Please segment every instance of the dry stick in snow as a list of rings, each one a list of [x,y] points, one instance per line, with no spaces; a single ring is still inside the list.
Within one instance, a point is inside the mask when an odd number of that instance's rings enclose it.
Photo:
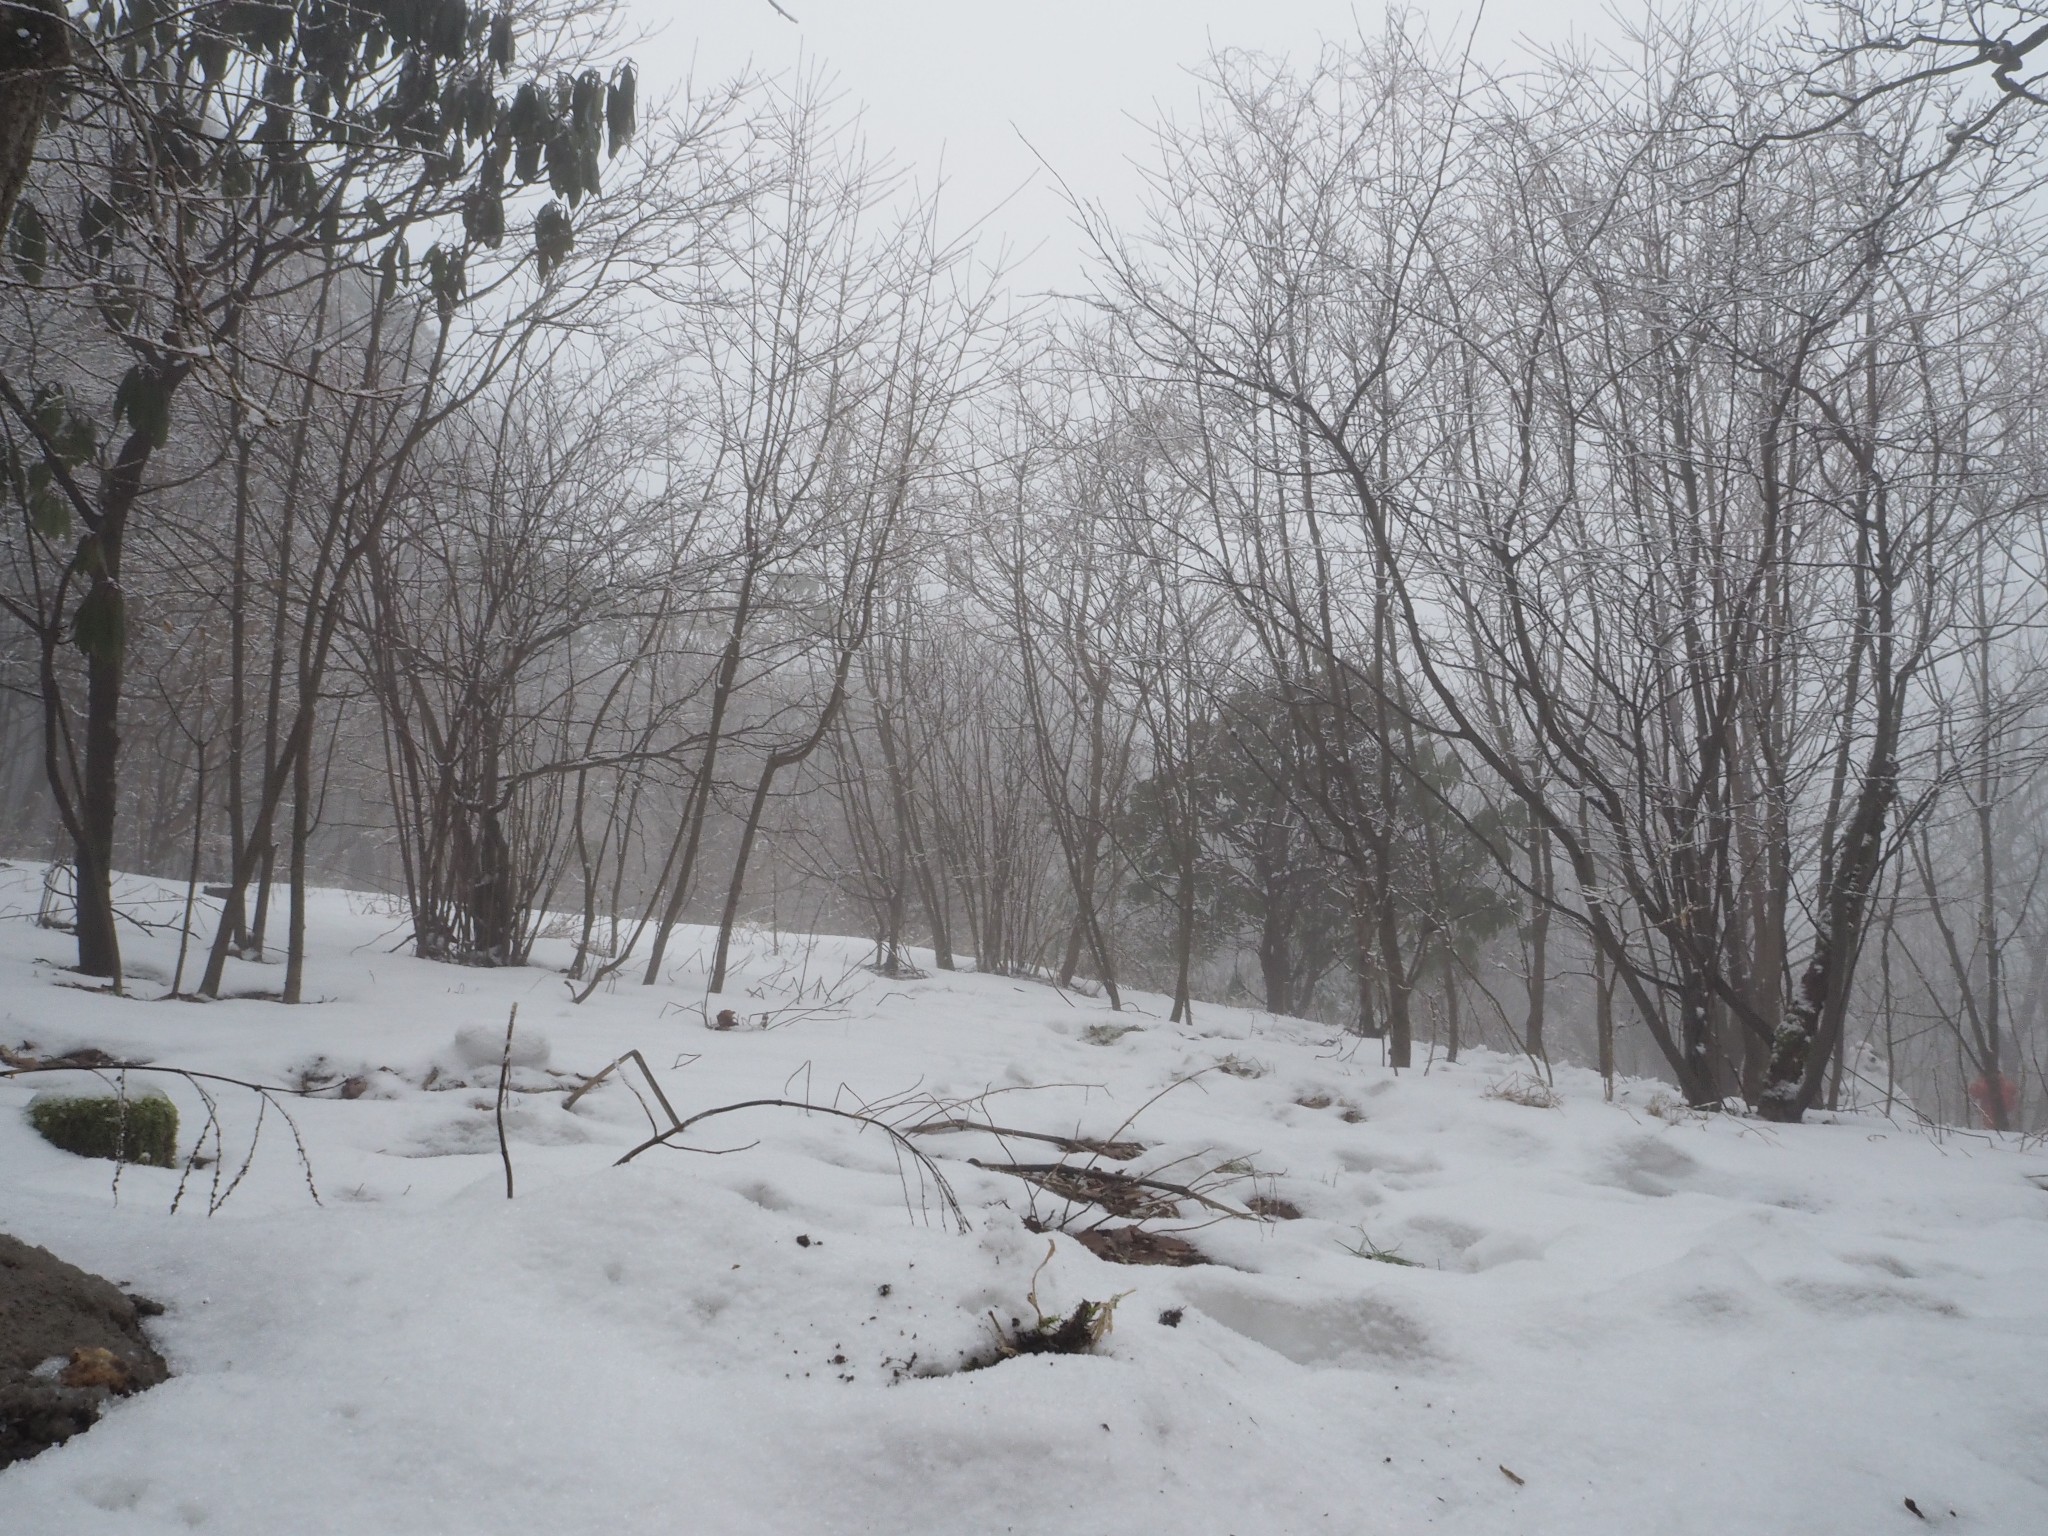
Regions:
[[[718,1116],[754,1108],[784,1108],[845,1119],[881,1130],[900,1152],[908,1152],[923,1173],[929,1175],[942,1198],[946,1210],[961,1232],[970,1230],[965,1213],[944,1174],[927,1154],[918,1149],[903,1132],[869,1115],[796,1100],[777,1098],[763,1098],[718,1106],[677,1121],[670,1129],[650,1137],[618,1158],[613,1166],[622,1166],[657,1146],[675,1145],[674,1139],[696,1124]],[[682,1147],[678,1149],[703,1152],[708,1149]]]
[[[638,1065],[642,1075],[673,1126],[679,1122],[679,1118],[658,1083],[640,1051],[636,1048],[626,1052],[588,1079],[569,1094],[562,1106],[565,1111],[573,1107],[578,1100],[626,1062],[630,1060]]]
[[[219,1188],[219,1172],[215,1176],[215,1191],[209,1198],[209,1216],[218,1210],[239,1184],[252,1162],[263,1119],[269,1108],[276,1108],[294,1140],[296,1154],[314,1203],[321,1204],[303,1137],[295,1120],[278,1100],[279,1096],[309,1098],[327,1090],[323,1088],[301,1089],[259,1083],[215,1073],[175,1067],[132,1062],[115,1062],[104,1068],[82,1067],[74,1063],[10,1064],[0,1071],[0,1079],[48,1073],[89,1071],[107,1082],[106,1073],[114,1070],[122,1075],[116,1090],[125,1097],[125,1074],[132,1072],[153,1072],[186,1079],[208,1107],[208,1119],[200,1134],[201,1145],[209,1130],[215,1134],[217,1153],[220,1149],[218,1119],[213,1100],[201,1083],[219,1083],[248,1090],[259,1097],[259,1114],[247,1157],[225,1191]],[[177,1209],[194,1166],[188,1158],[173,1199],[172,1210]],[[339,1082],[328,1086],[338,1090],[345,1085]]]
[[[970,1165],[987,1171],[1008,1173],[1071,1199],[1077,1191],[1085,1201],[1103,1206],[1118,1215],[1137,1216],[1138,1210],[1116,1210],[1102,1195],[1122,1199],[1139,1207],[1158,1203],[1156,1197],[1148,1198],[1140,1192],[1149,1190],[1167,1196],[1192,1200],[1224,1216],[1242,1218],[1251,1213],[1231,1207],[1190,1186],[1127,1173],[1117,1169],[1078,1168],[1067,1162],[1026,1164],[986,1162],[969,1158]]]
[[[981,1133],[996,1137],[1034,1140],[1049,1143],[1068,1153],[1087,1154],[1116,1161],[1127,1161],[1142,1155],[1146,1148],[1141,1142],[1104,1140],[1003,1127],[988,1123],[961,1118],[946,1118],[927,1121],[906,1128],[908,1134]]]
[[[504,1110],[508,1088],[511,1050],[518,1004],[511,1005],[501,1058],[501,1067],[495,1105],[496,1132],[505,1174],[506,1192],[508,1200],[514,1197],[514,1176],[504,1124]]]

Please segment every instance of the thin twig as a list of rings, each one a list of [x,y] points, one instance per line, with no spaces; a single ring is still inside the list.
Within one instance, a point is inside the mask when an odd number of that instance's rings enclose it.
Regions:
[[[946,1118],[924,1121],[905,1128],[907,1134],[980,1133],[1002,1138],[1015,1138],[1045,1142],[1073,1154],[1090,1154],[1116,1161],[1126,1161],[1141,1155],[1146,1150],[1142,1143],[1096,1139],[1003,1127],[961,1118]]]
[[[714,1107],[677,1122],[671,1129],[652,1136],[618,1158],[613,1166],[622,1166],[657,1146],[675,1145],[675,1139],[696,1124],[712,1118],[753,1108],[783,1108],[844,1119],[881,1130],[900,1151],[908,1152],[924,1174],[928,1174],[944,1201],[946,1210],[961,1232],[971,1230],[963,1208],[938,1165],[896,1128],[867,1114],[782,1098],[763,1098]]]
[[[511,1061],[510,1060],[518,1006],[516,1002],[511,1005],[501,1058],[501,1069],[495,1105],[496,1132],[505,1174],[506,1194],[509,1201],[514,1195],[514,1175],[505,1128],[504,1113]]]

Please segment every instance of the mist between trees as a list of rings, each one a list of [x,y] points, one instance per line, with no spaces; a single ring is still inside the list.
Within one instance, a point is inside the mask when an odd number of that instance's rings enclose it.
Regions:
[[[1024,303],[909,177],[869,155],[848,105],[803,79],[643,92],[602,5],[414,3],[60,6],[11,0],[0,129],[0,477],[6,492],[0,837],[55,866],[45,920],[75,930],[79,971],[122,985],[116,867],[205,885],[190,991],[247,990],[250,959],[283,959],[269,992],[299,1002],[309,880],[393,893],[396,945],[449,964],[522,965],[545,936],[578,999],[698,963],[722,993],[738,926],[866,931],[884,973],[968,965],[1098,992],[1164,992],[1178,1021],[1218,998],[1324,1019],[1413,1066],[1477,1043],[1670,1079],[1697,1105],[1738,1097],[1775,1119],[1846,1101],[2013,1129],[2048,1124],[2048,782],[2043,766],[2048,390],[2035,13],[1990,33],[1977,9],[1883,30],[1853,7],[1815,11],[1784,35],[1701,18],[1645,30],[1627,57],[1558,57],[1496,79],[1407,22],[1292,64],[1221,52],[1206,63],[1200,113],[1158,128],[1142,220],[1076,206],[1095,281],[1082,299]]]

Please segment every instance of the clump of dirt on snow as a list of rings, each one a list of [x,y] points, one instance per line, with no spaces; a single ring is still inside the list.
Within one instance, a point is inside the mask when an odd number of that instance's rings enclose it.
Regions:
[[[162,1312],[158,1304],[124,1294],[112,1283],[58,1259],[47,1251],[0,1233],[0,1468],[30,1457],[92,1426],[110,1396],[130,1394],[156,1385],[168,1376],[168,1367],[143,1334],[140,1318]]]

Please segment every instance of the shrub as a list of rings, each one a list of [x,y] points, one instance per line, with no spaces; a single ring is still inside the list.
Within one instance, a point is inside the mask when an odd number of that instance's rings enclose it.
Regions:
[[[1688,1104],[1682,1099],[1668,1092],[1660,1091],[1654,1095],[1645,1106],[1645,1112],[1652,1116],[1674,1124],[1706,1119],[1706,1111]]]
[[[177,1160],[178,1118],[174,1104],[158,1090],[147,1090],[138,1095],[83,1094],[72,1091],[46,1091],[32,1099],[28,1112],[31,1124],[49,1143],[80,1156],[167,1167]]]
[[[1540,1109],[1558,1108],[1562,1106],[1562,1096],[1550,1085],[1532,1075],[1517,1074],[1502,1081],[1494,1083],[1483,1091],[1482,1097]]]
[[[1069,1314],[1044,1313],[1037,1295],[1037,1280],[1054,1257],[1055,1247],[1049,1240],[1047,1253],[1035,1272],[1027,1299],[1034,1321],[1027,1323],[1013,1316],[1006,1331],[990,1312],[989,1319],[994,1338],[992,1350],[966,1359],[959,1368],[964,1371],[982,1369],[1022,1355],[1047,1354],[1093,1354],[1113,1328],[1116,1307],[1130,1292],[1119,1293],[1102,1302],[1081,1300]]]
[[[1418,1261],[1400,1256],[1397,1249],[1382,1246],[1373,1242],[1362,1225],[1358,1229],[1358,1242],[1354,1244],[1340,1242],[1339,1246],[1356,1257],[1399,1267],[1423,1267]]]

